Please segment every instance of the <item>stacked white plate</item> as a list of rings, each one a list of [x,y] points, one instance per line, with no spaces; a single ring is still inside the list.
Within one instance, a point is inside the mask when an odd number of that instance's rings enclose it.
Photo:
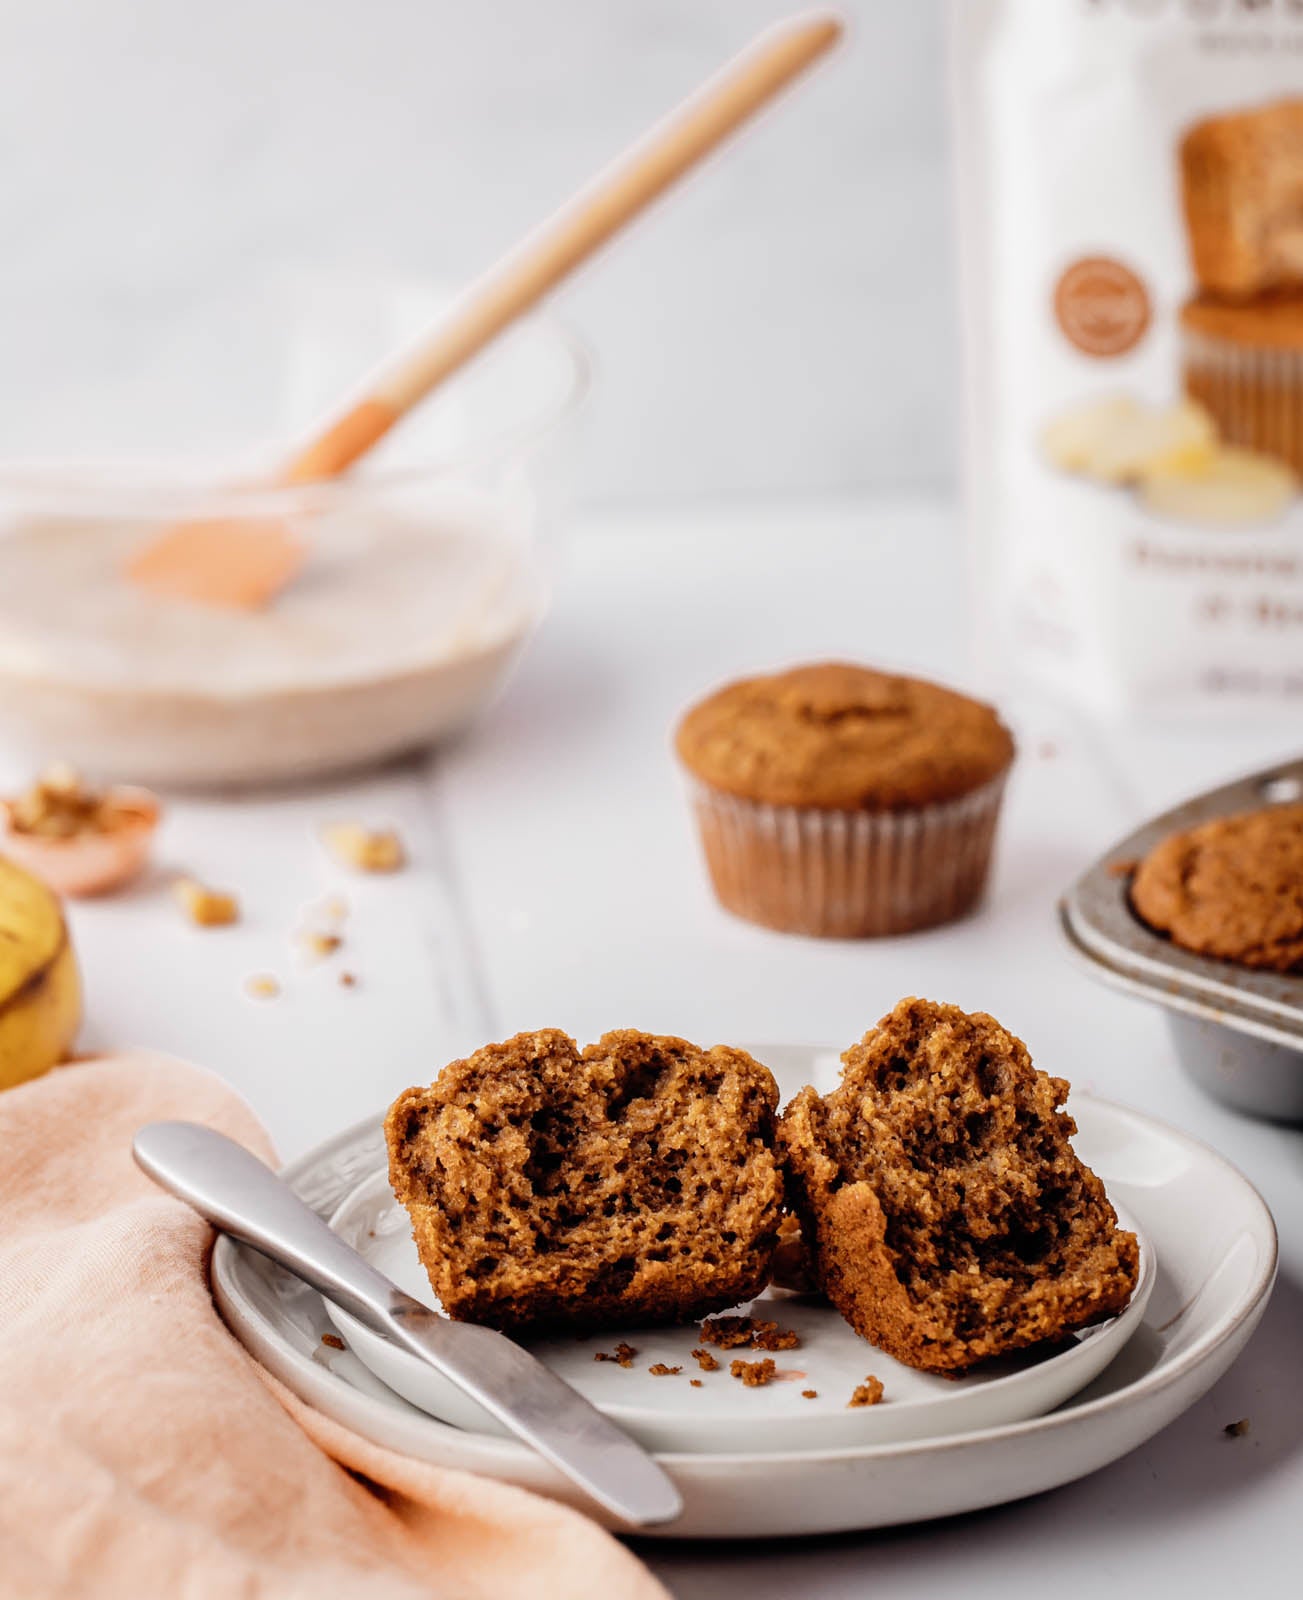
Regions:
[[[717,1351],[719,1369],[702,1372],[690,1352],[701,1343],[695,1326],[534,1343],[530,1348],[656,1454],[684,1494],[685,1512],[661,1537],[753,1537],[844,1531],[925,1519],[1001,1503],[1070,1481],[1119,1458],[1172,1420],[1209,1388],[1233,1360],[1262,1313],[1274,1279],[1277,1241],[1268,1208],[1244,1178],[1213,1151],[1155,1121],[1108,1103],[1074,1094],[1078,1152],[1100,1174],[1124,1223],[1142,1238],[1141,1280],[1126,1311],[1046,1354],[1019,1358],[959,1381],[912,1372],[861,1341],[826,1304],[776,1291],[748,1309],[798,1333],[798,1347],[774,1353],[776,1380],[750,1389],[728,1374],[729,1359],[762,1360],[762,1351]],[[231,1327],[256,1357],[305,1401],[378,1444],[415,1457],[504,1479],[591,1509],[559,1475],[426,1366],[370,1333],[256,1253],[222,1237],[213,1258],[214,1293]],[[293,1164],[283,1176],[359,1250],[410,1293],[435,1305],[411,1241],[407,1220],[388,1190],[378,1118],[351,1130]],[[811,1047],[752,1047],[773,1070],[784,1092],[835,1078],[836,1057]],[[885,1386],[881,1403],[849,1408],[850,1393],[872,1372]],[[637,1351],[629,1367],[593,1359],[620,1339]],[[655,1365],[682,1369],[654,1376]]]

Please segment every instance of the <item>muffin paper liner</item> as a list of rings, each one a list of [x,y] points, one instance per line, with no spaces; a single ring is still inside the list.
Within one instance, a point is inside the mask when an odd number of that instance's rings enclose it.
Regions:
[[[771,928],[816,936],[853,938],[900,934],[959,918],[977,902],[985,887],[1007,772],[960,799],[898,812],[847,811],[769,805],[736,797],[690,776],[690,793],[710,876],[719,902],[735,915]]]
[[[1207,408],[1225,441],[1276,456],[1303,476],[1303,349],[1255,347],[1187,329],[1182,332],[1182,358],[1186,393]]]

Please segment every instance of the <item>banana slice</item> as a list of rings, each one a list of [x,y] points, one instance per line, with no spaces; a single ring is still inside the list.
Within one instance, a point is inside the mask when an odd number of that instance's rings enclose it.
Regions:
[[[81,1015],[81,990],[77,966],[58,900],[41,881],[0,856],[0,1090],[43,1073],[66,1055],[77,1033]]]
[[[1278,459],[1245,449],[1225,446],[1195,465],[1169,464],[1146,475],[1140,490],[1144,505],[1155,514],[1207,526],[1243,527],[1275,520],[1284,512],[1298,491],[1298,482],[1292,470]]]
[[[1194,401],[1184,400],[1168,407],[1149,407],[1130,396],[1120,395],[1090,401],[1065,413],[1049,424],[1042,434],[1042,446],[1049,459],[1058,467],[1110,485],[1142,481],[1149,473],[1173,468],[1194,470],[1208,460],[1217,450],[1216,426],[1209,414]]]

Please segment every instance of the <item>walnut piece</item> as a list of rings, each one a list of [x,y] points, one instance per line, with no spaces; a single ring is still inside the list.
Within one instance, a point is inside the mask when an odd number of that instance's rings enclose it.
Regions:
[[[355,870],[374,873],[394,872],[402,868],[407,860],[400,836],[393,830],[370,830],[355,821],[323,825],[320,830],[321,841],[332,857],[342,864]]]
[[[208,887],[191,878],[180,878],[173,883],[173,894],[182,909],[195,925],[205,927],[223,926],[238,922],[240,914],[239,903],[233,894]]]

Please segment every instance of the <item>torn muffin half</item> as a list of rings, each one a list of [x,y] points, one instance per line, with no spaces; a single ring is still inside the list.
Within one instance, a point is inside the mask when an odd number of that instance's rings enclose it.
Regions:
[[[1136,1236],[1121,1229],[1098,1177],[1078,1159],[1069,1141],[1077,1126],[1062,1109],[1069,1085],[1034,1068],[1025,1045],[988,1015],[909,997],[843,1055],[842,1083],[824,1098],[807,1086],[786,1109],[780,1129],[790,1203],[799,1216],[819,1285],[858,1334],[916,1369],[957,1374],[998,1355],[1053,1340],[1122,1310],[1136,1285],[1140,1261]]]
[[[449,1315],[520,1335],[692,1321],[754,1297],[767,1283],[783,1202],[783,1181],[775,1148],[778,1090],[770,1071],[742,1051],[720,1046],[705,1051],[679,1038],[616,1030],[582,1051],[560,1030],[543,1030],[491,1045],[446,1066],[432,1086],[406,1090],[385,1119],[391,1185],[411,1217],[415,1242],[433,1288]]]

